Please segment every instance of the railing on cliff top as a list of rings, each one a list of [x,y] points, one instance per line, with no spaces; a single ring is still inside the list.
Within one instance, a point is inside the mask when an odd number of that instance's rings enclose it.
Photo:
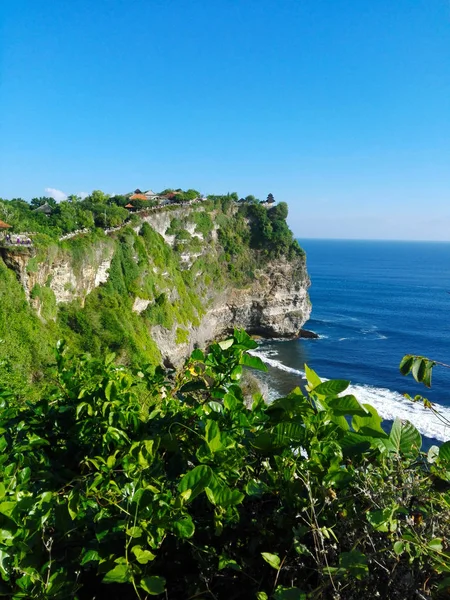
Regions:
[[[4,246],[15,247],[32,247],[33,245],[32,236],[37,235],[37,232],[29,233],[7,234],[7,236],[0,240],[0,244]],[[166,210],[169,208],[180,206],[190,206],[194,204],[198,204],[207,200],[207,198],[199,198],[190,201],[161,204],[156,206],[144,208],[133,212],[130,214],[137,215],[135,214],[144,215],[152,212]],[[64,241],[75,237],[79,235],[84,235],[92,231],[92,228],[83,228],[63,235],[58,238],[58,241]],[[117,231],[125,227],[129,224],[129,217],[127,217],[126,221],[117,227],[103,228],[103,230],[107,235]]]

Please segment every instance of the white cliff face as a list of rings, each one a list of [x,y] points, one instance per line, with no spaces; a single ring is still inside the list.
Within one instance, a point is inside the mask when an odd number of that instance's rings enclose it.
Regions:
[[[135,312],[140,313],[144,311],[148,306],[150,304],[150,300],[144,299],[137,297],[136,297],[133,304],[132,310]]]
[[[211,341],[225,336],[235,328],[244,328],[249,333],[269,338],[284,337],[298,337],[303,325],[309,318],[311,311],[311,305],[307,291],[310,284],[303,257],[289,261],[282,259],[267,263],[267,268],[256,273],[254,282],[248,287],[244,289],[229,288],[221,292],[210,291],[210,307],[199,326],[190,329],[189,341],[184,344],[176,344],[175,337],[176,327],[169,331],[159,326],[152,328],[152,336],[155,340],[166,363],[178,366],[195,347],[206,347]]]
[[[30,259],[34,258],[32,253],[17,254],[13,252],[8,252],[3,255],[6,264],[15,271],[24,289],[27,299],[30,300],[33,289],[36,285],[43,287],[48,287],[53,291],[57,304],[70,302],[75,299],[80,299],[82,304],[89,293],[99,285],[107,280],[115,245],[99,243],[90,250],[89,257],[75,268],[71,258],[63,252],[52,253],[52,257],[37,264],[34,268],[30,268]]]

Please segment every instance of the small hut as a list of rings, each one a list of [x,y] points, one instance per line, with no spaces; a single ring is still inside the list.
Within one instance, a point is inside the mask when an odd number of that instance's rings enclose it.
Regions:
[[[5,222],[1,220],[0,221],[0,239],[4,239],[6,232],[10,227],[11,229],[11,225],[10,225]]]
[[[40,212],[44,214],[48,217],[52,214],[53,210],[51,206],[47,203],[49,202],[45,202],[45,203],[38,207],[39,208],[34,209],[34,212]]]
[[[125,208],[129,210],[130,212],[136,210],[135,206],[132,205],[134,204],[128,203],[129,204],[125,205]]]

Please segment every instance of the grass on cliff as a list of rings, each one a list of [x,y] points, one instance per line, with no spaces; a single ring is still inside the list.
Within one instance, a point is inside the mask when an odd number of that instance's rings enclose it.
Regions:
[[[135,366],[161,363],[161,354],[150,334],[153,326],[165,328],[175,344],[185,343],[188,331],[199,325],[209,307],[211,298],[230,286],[246,288],[254,279],[256,270],[264,267],[271,255],[261,233],[269,222],[272,242],[277,220],[281,222],[284,215],[283,209],[272,212],[260,207],[238,207],[228,196],[217,196],[204,203],[200,209],[187,209],[185,217],[172,219],[169,230],[177,236],[173,248],[145,222],[138,235],[130,226],[109,237],[99,229],[59,243],[43,233],[35,237],[36,255],[29,260],[27,270],[29,274],[36,274],[44,262],[50,269],[54,261],[66,261],[80,279],[85,271],[95,269],[108,256],[112,256],[108,280],[90,293],[83,303],[79,300],[57,306],[49,281],[44,285],[36,284],[30,295],[46,324],[41,322],[27,304],[21,287],[14,274],[3,265],[7,278],[2,281],[4,297],[1,334],[4,362],[3,379],[14,381],[14,387],[24,389],[31,379],[36,378],[51,358],[51,349],[57,339],[64,338],[76,349],[99,357],[112,350],[120,362]],[[292,234],[285,233],[285,244],[280,246],[280,252],[292,257]],[[136,297],[149,301],[147,308],[140,315],[132,309]],[[201,235],[204,239],[189,234],[186,227]],[[13,320],[7,316],[14,304],[15,308]],[[192,257],[190,266],[184,259],[189,252]]]
[[[21,396],[29,392],[30,380],[39,381],[42,376],[47,364],[53,360],[52,352],[57,336],[57,327],[52,323],[44,325],[26,299],[24,291],[14,272],[6,267],[5,263],[0,258],[0,386],[8,387]]]

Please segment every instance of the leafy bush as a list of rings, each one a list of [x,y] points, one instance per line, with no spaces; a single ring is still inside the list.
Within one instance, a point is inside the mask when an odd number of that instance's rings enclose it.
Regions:
[[[202,234],[205,239],[210,233],[213,229],[213,222],[209,213],[202,211],[195,211],[192,215],[193,220],[196,225],[195,231]]]
[[[172,600],[195,597],[209,599],[374,598],[404,599],[448,585],[450,562],[446,549],[449,526],[450,494],[436,491],[430,474],[448,479],[450,452],[439,450],[428,464],[419,453],[421,437],[410,423],[395,421],[387,434],[375,410],[345,392],[347,381],[322,381],[308,368],[308,395],[298,389],[268,405],[256,394],[251,411],[246,407],[239,383],[244,367],[265,368],[258,358],[245,353],[257,345],[242,331],[235,331],[233,337],[210,348],[207,355],[196,349],[184,370],[170,382],[160,369],[132,371],[114,365],[113,354],[100,361],[85,357],[75,360],[62,345],[57,352],[56,386],[37,402],[20,407],[6,391],[2,391],[0,497],[2,594],[19,598],[142,598],[165,593]]]
[[[176,343],[179,344],[183,344],[188,342],[189,340],[189,332],[185,329],[178,327],[176,330]]]
[[[183,222],[179,218],[175,217],[171,219],[171,220],[169,228],[166,229],[166,234],[169,235],[176,235],[182,228],[183,230]]]

